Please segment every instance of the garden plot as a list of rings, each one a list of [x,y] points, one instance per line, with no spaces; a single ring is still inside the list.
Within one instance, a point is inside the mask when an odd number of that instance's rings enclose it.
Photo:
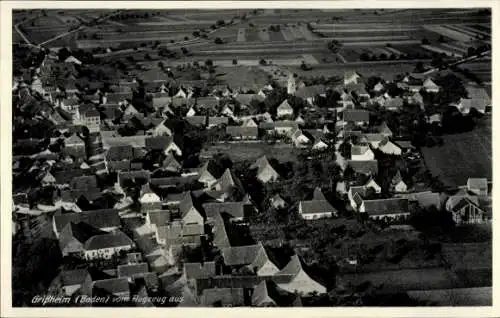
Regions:
[[[477,36],[477,32],[474,32],[461,27],[461,25],[454,25],[448,24],[450,25],[446,25],[446,28],[459,32],[460,32],[467,35],[472,37],[476,37]]]
[[[471,41],[475,39],[475,37],[471,36],[468,35],[458,31],[447,28],[445,26],[441,25],[424,25],[425,29],[439,34],[456,40],[464,42]]]
[[[303,39],[304,37],[302,32],[296,27],[288,27],[288,28],[294,39],[295,40]]]
[[[290,30],[287,28],[283,27],[282,29],[281,27],[281,32],[285,41],[294,41],[294,37]]]
[[[390,52],[390,54],[402,55],[406,54],[402,52],[401,51],[396,49],[392,47],[386,47],[385,49]]]
[[[266,30],[259,30],[258,35],[259,39],[262,41],[270,41],[270,36],[268,31]]]
[[[464,48],[456,45],[455,44],[447,43],[442,43],[441,45],[446,48],[451,49],[451,50],[461,52],[461,53],[465,54],[467,53],[467,49]]]
[[[137,23],[137,25],[142,26],[165,26],[178,25],[182,25],[186,26],[190,25],[190,22],[197,24],[200,24],[208,26],[212,25],[215,21],[212,20],[208,21],[201,20],[191,21],[176,21],[170,20],[172,21],[165,21],[141,22]]]
[[[245,28],[240,28],[238,29],[237,38],[237,42],[246,42],[246,36],[245,38],[246,31],[245,33]]]

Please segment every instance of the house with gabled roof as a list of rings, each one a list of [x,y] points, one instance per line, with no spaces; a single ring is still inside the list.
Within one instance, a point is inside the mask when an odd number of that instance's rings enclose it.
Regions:
[[[258,276],[267,276],[276,274],[279,270],[277,266],[270,260],[263,245],[260,242],[254,245],[228,247],[222,248],[221,252],[225,266],[232,268],[238,268],[245,267]]]
[[[241,126],[246,127],[258,127],[257,123],[255,122],[253,118],[248,118],[244,120]]]
[[[294,111],[292,107],[288,102],[288,100],[284,100],[277,108],[277,117],[280,118],[288,116],[293,116]]]
[[[440,88],[431,78],[426,78],[424,81],[422,86],[425,91],[428,92],[436,93],[439,92]]]
[[[77,134],[73,134],[68,138],[64,139],[65,150],[68,154],[72,155],[78,158],[83,158],[86,156],[85,147],[85,143]]]
[[[429,191],[422,192],[407,193],[399,194],[395,195],[401,198],[405,198],[409,200],[409,202],[415,202],[422,208],[428,208],[433,207],[437,209],[437,210],[441,210],[443,203],[442,197],[440,193],[433,192]]]
[[[290,133],[290,137],[295,147],[300,148],[305,148],[311,145],[313,141],[313,140],[312,136],[308,133],[300,129],[296,129]]]
[[[246,126],[227,126],[226,129],[226,134],[230,136],[231,136],[232,139],[239,140],[254,140],[258,138],[258,127]]]
[[[134,264],[128,264],[118,265],[117,268],[117,273],[118,277],[123,277],[127,278],[130,282],[133,282],[135,278],[141,277],[148,273],[149,273],[149,268],[148,263],[144,262],[140,263]]]
[[[297,255],[293,255],[290,260],[288,264],[275,275],[289,275],[293,278],[289,281],[277,284],[280,288],[292,293],[297,292],[306,295],[313,292],[322,293],[326,293],[326,287],[311,278],[305,271]]]
[[[244,190],[243,186],[240,181],[229,168],[226,168],[223,174],[222,175],[212,187],[214,190],[221,191],[228,193],[234,189],[242,191]]]
[[[54,185],[56,181],[55,177],[49,172],[47,171],[41,179],[40,181],[42,186],[47,186]]]
[[[218,167],[215,166],[215,162],[212,160],[207,160],[200,168],[198,172],[199,177],[197,181],[205,185],[205,187],[211,187],[217,180],[220,176],[220,172]]]
[[[377,220],[388,219],[406,218],[410,215],[409,206],[409,200],[402,198],[390,198],[388,199],[364,200],[359,208],[359,213],[365,213],[369,218]]]
[[[461,197],[456,203],[451,206],[451,211],[453,219],[456,224],[478,224],[486,222],[486,212],[479,206],[478,201],[467,197]]]
[[[150,183],[145,183],[141,188],[139,196],[139,201],[141,205],[141,211],[144,213],[149,210],[153,210],[161,208],[162,204],[161,198],[152,190],[149,184]]]
[[[90,274],[87,268],[81,268],[83,269],[66,270],[62,270],[58,275],[52,282],[49,287],[49,291],[53,289],[56,290],[61,290],[65,296],[71,296],[77,293],[88,294],[89,290],[88,290],[92,283],[92,279]]]
[[[110,232],[119,229],[121,226],[119,215],[117,210],[113,209],[101,209],[99,210],[94,210],[81,212],[67,213],[56,212],[53,217],[52,225],[54,232],[57,238],[65,226],[71,222],[76,223],[83,222],[95,228],[105,232]]]
[[[172,214],[170,210],[166,210],[158,209],[156,210],[149,210],[146,212],[145,223],[152,231],[152,232],[156,232],[157,227],[164,226],[168,224],[171,220],[171,216]]]
[[[206,127],[207,125],[207,121],[208,117],[204,115],[191,115],[193,116],[188,116],[184,117],[184,120],[191,125],[197,127]]]
[[[299,214],[302,218],[306,220],[310,220],[322,218],[329,218],[337,215],[337,210],[326,200],[312,200],[308,201],[300,201],[298,210]]]
[[[135,243],[124,233],[118,230],[111,233],[106,233],[95,235],[90,238],[85,242],[84,247],[85,252],[84,252],[86,260],[99,259],[108,259],[117,254],[121,251],[126,251],[130,250],[135,247]]]
[[[266,156],[263,156],[259,158],[248,168],[252,170],[257,168],[256,175],[257,179],[261,181],[262,183],[266,183],[275,181],[280,177],[278,173],[272,166],[269,162]]]
[[[228,117],[220,116],[209,116],[208,119],[208,128],[218,127],[223,125],[227,125],[229,123],[229,119]]]
[[[365,161],[374,160],[375,156],[373,152],[370,148],[369,146],[363,145],[352,145],[351,148],[351,160],[356,161]]]
[[[177,173],[181,171],[182,169],[182,164],[171,154],[173,153],[169,153],[165,158],[163,161],[161,166],[160,169],[164,171],[175,172]]]
[[[203,290],[203,291],[200,297],[200,305],[207,307],[237,307],[245,305],[243,288],[211,288]]]
[[[314,150],[318,150],[318,151],[327,149],[330,146],[327,143],[320,138],[314,141],[312,148]]]
[[[187,262],[183,264],[183,270],[182,272],[184,277],[188,280],[194,280],[202,278],[208,278],[212,277],[216,275],[216,266],[217,266],[215,262],[211,261],[212,262],[194,262],[196,263]]]
[[[182,151],[179,147],[175,142],[173,137],[169,136],[157,136],[155,137],[147,137],[145,140],[145,148],[149,150],[161,150],[166,156],[170,153],[174,154],[177,156],[182,156]]]
[[[183,198],[179,204],[179,210],[181,218],[183,224],[194,224],[203,225],[204,221],[203,217],[195,206],[193,200],[191,192],[186,192]]]
[[[63,256],[72,255],[78,257],[83,257],[85,250],[84,244],[88,240],[93,236],[105,233],[107,233],[97,229],[86,223],[77,221],[76,222],[70,221],[61,229],[58,237],[60,249]]]
[[[468,178],[466,186],[467,190],[468,191],[476,195],[484,196],[488,195],[488,180],[485,178]]]
[[[346,124],[350,122],[355,124],[359,126],[363,125],[367,125],[369,122],[370,115],[369,111],[365,110],[353,109],[348,109],[343,111],[343,120]]]
[[[377,149],[386,154],[400,156],[402,153],[402,149],[395,144],[387,138],[386,138],[380,142]]]
[[[362,161],[352,160],[348,160],[347,163],[347,167],[351,167],[356,173],[358,173],[366,175],[376,175],[378,172],[378,161],[376,160],[368,160]]]
[[[213,220],[217,215],[221,215],[227,217],[232,221],[240,221],[245,218],[244,207],[244,202],[211,202],[207,203],[203,203],[202,207],[205,213],[206,220]]]
[[[400,171],[398,170],[394,176],[391,181],[391,190],[395,192],[401,193],[402,192],[407,192],[408,188],[407,184],[403,181]]]
[[[172,136],[173,134],[172,130],[168,127],[166,126],[166,122],[164,119],[162,122],[149,129],[146,133],[149,135],[156,136]]]

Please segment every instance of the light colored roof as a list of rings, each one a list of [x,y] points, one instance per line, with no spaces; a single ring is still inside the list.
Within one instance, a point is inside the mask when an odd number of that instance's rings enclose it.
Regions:
[[[134,242],[124,233],[120,231],[116,231],[116,232],[97,235],[92,237],[85,242],[84,246],[86,250],[97,250],[107,248],[120,247],[134,245]]]

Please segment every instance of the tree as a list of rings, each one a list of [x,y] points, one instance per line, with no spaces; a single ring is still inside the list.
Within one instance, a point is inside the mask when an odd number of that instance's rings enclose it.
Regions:
[[[237,59],[233,59],[232,62],[233,65],[237,65],[238,62]]]
[[[370,55],[366,52],[364,52],[360,54],[360,60],[363,61],[368,61],[370,59]]]
[[[224,43],[222,39],[220,37],[216,37],[214,41],[215,44],[223,44]]]
[[[192,33],[194,37],[200,37],[200,31],[195,31]]]
[[[418,62],[416,65],[415,69],[414,70],[415,73],[421,73],[425,71],[425,70],[424,66],[422,62]]]
[[[267,65],[267,63],[265,59],[261,58],[259,61],[259,64],[262,65]]]
[[[225,25],[225,21],[221,19],[222,20],[217,20],[216,25],[219,26],[224,26]]]
[[[440,35],[438,41],[440,43],[446,43],[447,41],[443,35]]]
[[[207,59],[205,62],[205,66],[210,67],[214,66],[213,65],[213,61],[211,59]]]
[[[430,42],[427,38],[423,38],[421,42],[423,45],[429,45],[430,43]]]

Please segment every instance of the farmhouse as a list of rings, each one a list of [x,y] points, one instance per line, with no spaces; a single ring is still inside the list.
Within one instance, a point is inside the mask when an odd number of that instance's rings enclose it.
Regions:
[[[332,207],[330,203],[326,200],[313,200],[309,201],[299,201],[299,213],[302,218],[306,220],[310,220],[314,219],[331,217],[337,215],[336,209]]]
[[[133,248],[135,244],[126,234],[120,231],[116,231],[111,233],[100,234],[92,237],[86,241],[84,245],[85,253],[85,258],[88,260],[97,259],[101,258],[108,259],[121,251],[127,251]]]
[[[181,156],[182,152],[181,150],[174,141],[173,137],[169,136],[157,136],[155,137],[150,137],[146,138],[145,143],[145,148],[149,150],[161,150],[166,156],[170,153],[174,154],[177,156]]]
[[[258,138],[258,127],[238,126],[227,126],[226,129],[226,133],[234,139],[238,140],[247,139],[252,139],[254,140]]]
[[[241,221],[245,218],[244,211],[244,206],[243,202],[216,202],[214,203],[206,203],[202,206],[207,220],[213,220],[216,216],[220,214],[220,215],[229,217],[231,221]]]
[[[466,87],[468,98],[461,98],[459,102],[456,106],[463,114],[468,114],[472,108],[476,109],[479,112],[483,114],[490,110],[491,106],[491,100],[488,95],[484,88],[476,87],[470,85]]]
[[[229,267],[240,267],[242,266],[246,267],[257,276],[269,276],[274,275],[280,271],[275,264],[270,261],[266,251],[261,243],[253,245],[232,247],[227,247],[222,249],[222,255],[225,265]]]
[[[486,214],[484,210],[480,208],[478,204],[472,200],[466,197],[464,197],[459,200],[452,206],[451,211],[453,216],[453,220],[454,220],[456,224],[473,224],[482,223],[486,221]]]
[[[378,161],[376,160],[356,161],[358,160],[348,160],[347,162],[347,166],[352,168],[356,173],[358,173],[366,175],[376,175],[378,172]]]
[[[374,219],[395,219],[403,217],[404,219],[410,215],[409,208],[409,203],[407,199],[397,198],[389,198],[391,199],[364,200],[359,208],[359,213],[367,213],[368,217]]]

